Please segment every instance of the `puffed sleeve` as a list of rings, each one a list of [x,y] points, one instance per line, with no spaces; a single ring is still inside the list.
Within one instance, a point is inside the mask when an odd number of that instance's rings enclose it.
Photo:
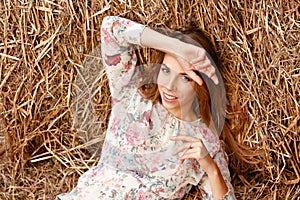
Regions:
[[[108,16],[103,19],[101,27],[101,49],[102,57],[108,77],[111,94],[114,99],[123,94],[126,93],[126,89],[129,89],[133,77],[135,73],[137,60],[136,54],[134,50],[136,44],[137,45],[141,46],[140,42],[141,34],[145,26],[127,19],[115,16]]]
[[[218,200],[236,200],[233,187],[232,188],[230,173],[228,168],[228,164],[225,158],[225,154],[221,149],[213,158],[216,163],[217,164],[224,179],[226,183],[228,190],[228,192],[221,198]],[[198,185],[199,188],[201,192],[203,199],[207,199],[209,200],[213,199],[212,193],[211,190],[210,182],[207,176],[205,176],[200,182]]]

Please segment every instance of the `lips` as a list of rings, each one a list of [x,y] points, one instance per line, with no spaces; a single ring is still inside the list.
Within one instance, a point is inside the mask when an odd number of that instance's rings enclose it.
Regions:
[[[163,91],[163,95],[161,96],[163,96],[163,100],[167,102],[171,102],[170,103],[177,101],[178,98],[175,96],[168,94],[164,92]]]

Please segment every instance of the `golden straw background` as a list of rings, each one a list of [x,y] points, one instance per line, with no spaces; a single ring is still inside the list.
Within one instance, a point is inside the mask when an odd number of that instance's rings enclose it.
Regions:
[[[83,1],[61,0],[19,1],[1,0],[0,6],[0,173],[0,199],[54,199],[58,193],[70,191],[76,184],[79,176],[97,163],[96,157],[91,155],[88,150],[89,146],[100,147],[102,136],[87,143],[80,139],[77,127],[73,123],[72,109],[76,77],[80,75],[83,64],[92,50],[100,44],[100,27],[103,17],[107,15],[119,15],[155,27],[166,27],[174,29],[186,29],[195,24],[213,34],[226,69],[223,73],[228,91],[229,105],[240,107],[246,115],[244,130],[234,136],[239,142],[263,151],[266,158],[263,165],[255,171],[232,174],[237,199],[299,199],[300,193],[300,105],[300,0],[259,0],[255,1],[245,0],[189,0],[144,0],[139,1],[121,0],[95,0]],[[105,129],[110,109],[110,101],[106,78],[102,75],[99,79],[95,97],[95,107],[100,128]],[[184,199],[197,199],[201,198],[198,190],[194,188]]]

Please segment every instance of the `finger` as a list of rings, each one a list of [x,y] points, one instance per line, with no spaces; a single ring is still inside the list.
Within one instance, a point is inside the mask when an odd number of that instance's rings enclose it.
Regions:
[[[219,82],[218,78],[215,72],[216,72],[216,69],[215,68],[210,61],[210,60],[207,59],[204,63],[196,63],[193,65],[195,69],[203,73],[207,76],[217,85]]]
[[[190,158],[192,157],[197,159],[201,159],[207,155],[209,154],[207,150],[204,146],[200,146],[202,147],[192,148],[190,148],[186,151],[184,153],[181,157],[180,159],[184,158],[188,158],[186,157]]]
[[[209,75],[212,74],[214,74],[216,70],[214,66],[210,63],[205,63],[205,65],[200,66],[196,66],[197,70],[205,74],[210,77]]]
[[[206,68],[206,69],[203,70],[203,73],[207,75],[205,76],[207,76],[217,85],[219,83],[218,78],[216,74],[216,72],[215,68],[211,65],[211,66]]]
[[[186,143],[182,145],[176,150],[171,154],[174,156],[178,154],[178,153],[187,151],[191,146],[191,144],[190,143]]]
[[[215,72],[215,69],[212,67],[209,69],[208,70],[205,74],[217,85],[218,85],[219,81],[217,76]]]
[[[182,58],[178,57],[177,58],[178,62],[179,62],[182,69],[182,70],[186,72],[188,76],[198,84],[201,85],[203,84],[203,80],[201,78],[198,74],[194,72],[194,70],[199,71],[203,73],[207,76],[212,79],[215,84],[218,84],[218,78],[215,74],[215,69],[211,64],[210,60],[207,59],[203,61],[203,60],[201,61],[199,57],[198,60],[195,60],[193,65]]]
[[[209,153],[199,154],[196,152],[192,152],[194,153],[187,153],[180,157],[179,160],[182,162],[187,159],[194,159],[198,161],[202,160],[204,158],[209,155]]]
[[[212,67],[214,66],[210,67],[208,73],[207,71],[207,76],[211,78],[212,77],[216,74],[215,71],[216,71],[214,67]]]
[[[202,63],[207,59],[207,57],[204,53],[203,55],[199,56],[191,61],[190,62],[191,64]]]
[[[190,63],[196,68],[194,69],[198,70],[204,69],[211,66],[212,65],[209,59],[206,59],[206,60],[200,62],[194,63]]]
[[[208,68],[204,70],[203,69],[199,70],[201,72],[211,79],[214,83],[214,84],[218,85],[219,84],[219,80],[216,74],[214,69],[210,71],[209,72],[210,67],[206,67]],[[201,84],[199,84],[198,81],[196,81],[197,78],[198,77],[200,79],[201,83],[203,83],[203,81],[199,76],[200,75],[197,75],[195,71],[194,74],[196,74],[196,75],[197,77],[196,77],[192,78],[191,76],[195,76],[194,75],[190,74],[192,75],[187,74],[195,81],[200,85],[203,85]]]
[[[195,154],[194,150],[190,149],[191,150],[188,150],[185,152],[184,153],[179,159],[180,163],[183,163],[185,160],[190,159],[196,159],[196,155],[193,154]],[[194,152],[191,152],[192,151]]]
[[[219,83],[219,82],[218,78],[216,74],[213,74],[210,78],[217,86]]]
[[[198,154],[195,152],[187,152],[179,158],[179,160],[183,161],[187,159],[200,159]]]
[[[190,78],[196,82],[197,84],[202,85],[203,83],[202,79],[193,71],[188,71],[187,74]]]
[[[211,78],[216,85],[220,84],[219,83],[218,77],[216,76],[214,76]]]
[[[189,62],[184,59],[180,57],[176,57],[177,61],[179,62],[180,66],[183,71],[188,71],[193,69],[193,67]]]

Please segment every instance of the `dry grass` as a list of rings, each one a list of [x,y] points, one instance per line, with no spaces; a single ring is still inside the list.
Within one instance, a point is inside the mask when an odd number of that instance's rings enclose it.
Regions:
[[[91,155],[88,150],[92,148],[98,153],[102,137],[82,138],[88,130],[97,135],[105,130],[110,107],[105,76],[100,76],[96,73],[91,76],[85,76],[83,61],[89,62],[89,54],[100,42],[100,24],[105,15],[120,15],[152,26],[165,27],[176,29],[188,28],[193,24],[206,29],[214,35],[218,43],[221,55],[228,70],[223,72],[228,90],[228,98],[232,106],[239,105],[248,116],[248,120],[243,132],[236,136],[239,142],[263,150],[267,159],[260,171],[243,174],[233,174],[233,181],[238,199],[299,199],[300,193],[300,110],[300,42],[300,0],[271,0],[257,1],[243,0],[195,1],[170,1],[160,0],[138,1],[105,1],[54,1],[50,0],[30,1],[5,0],[0,3],[0,142],[0,172],[0,199],[54,199],[56,194],[69,191],[76,185],[78,176],[96,163],[96,156]],[[79,97],[78,88],[84,89],[86,83],[93,84],[93,89],[75,101],[73,97]],[[199,199],[198,191],[194,190],[185,199]],[[84,98],[91,93],[96,101],[91,103]],[[90,116],[84,112],[87,107],[98,115]],[[71,115],[74,107],[80,112],[79,116]],[[95,72],[99,69],[100,65],[95,64]],[[77,120],[77,125],[73,125],[73,120]],[[81,75],[87,79],[80,79]]]

